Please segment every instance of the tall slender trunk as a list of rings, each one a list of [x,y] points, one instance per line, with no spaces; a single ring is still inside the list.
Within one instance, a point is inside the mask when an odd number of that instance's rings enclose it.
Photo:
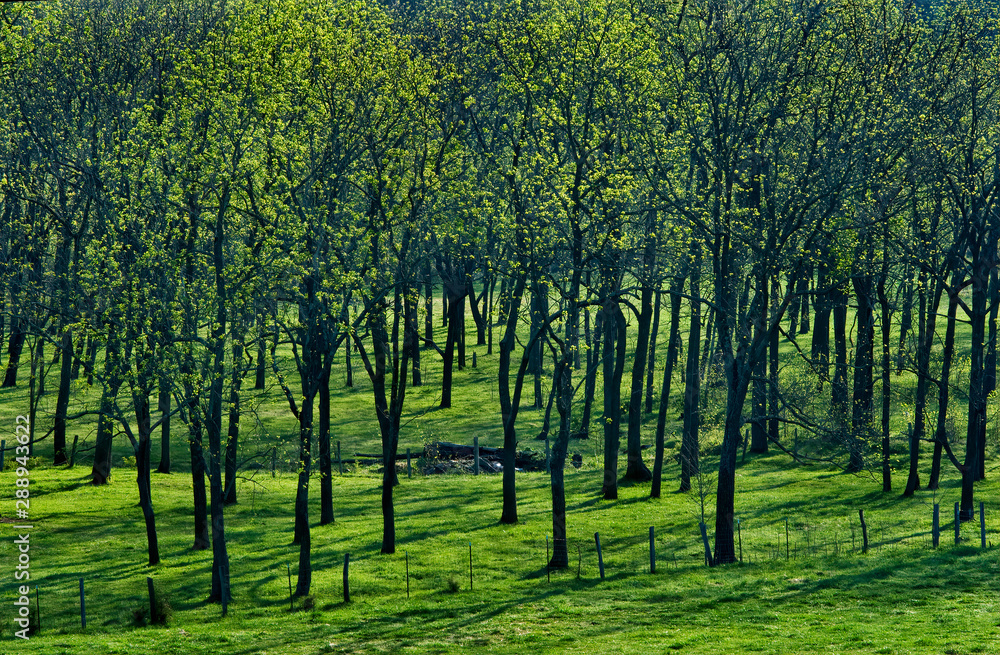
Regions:
[[[891,391],[890,384],[891,362],[890,342],[891,334],[891,311],[885,287],[888,274],[888,253],[884,257],[883,271],[878,279],[877,292],[881,315],[881,344],[882,348],[881,375],[881,440],[883,492],[891,492],[890,437],[890,411]]]
[[[926,273],[921,272],[919,277],[916,367],[918,376],[914,403],[914,419],[913,430],[910,436],[908,478],[903,497],[912,496],[920,486],[918,466],[920,442],[924,439],[926,431],[926,417],[927,395],[929,383],[929,364],[935,336],[936,317],[944,285],[935,280],[928,293]]]
[[[961,521],[972,520],[974,513],[974,506],[973,488],[980,469],[980,441],[985,430],[986,418],[985,369],[985,341],[988,292],[990,269],[986,264],[985,257],[973,249],[971,297],[972,303],[969,318],[971,325],[968,420],[967,426],[966,453],[962,471]]]
[[[243,378],[242,361],[243,346],[238,339],[234,339],[232,349],[233,370],[231,375],[227,437],[225,449],[225,483],[223,489],[223,502],[227,505],[237,503],[236,481],[238,458],[239,425],[241,413],[240,401],[241,387]]]
[[[609,300],[604,303],[602,323],[604,328],[603,365],[604,387],[604,416],[602,421],[604,428],[604,472],[602,494],[605,499],[618,499],[618,467],[621,414],[621,382],[624,370],[626,347],[625,321],[617,302]]]
[[[958,289],[961,278],[960,272],[956,271],[953,276],[951,287],[947,290],[949,298],[948,311],[942,357],[941,371],[938,383],[938,409],[934,439],[935,445],[932,457],[932,466],[927,489],[936,490],[939,486],[940,474],[943,448],[948,438],[947,429],[947,418],[950,390],[950,371],[954,355],[958,302]]]
[[[673,371],[677,358],[677,351],[679,343],[679,318],[682,296],[684,276],[676,276],[671,289],[671,314],[667,356],[663,376],[656,428],[655,446],[656,450],[650,496],[654,498],[660,497],[665,443],[665,434],[667,415],[669,411],[669,401]]]
[[[321,506],[320,525],[326,525],[334,522],[332,475],[331,440],[330,436],[331,420],[330,389],[330,366],[334,353],[330,352],[326,357],[318,388],[319,410],[319,433],[318,437],[319,451]]]
[[[642,398],[652,316],[652,288],[648,283],[643,285],[640,298],[640,313],[638,319],[638,336],[633,365],[628,411],[627,460],[625,479],[636,481],[647,481],[652,479],[652,474],[643,461],[641,443]]]
[[[63,331],[60,350],[60,360],[61,364],[60,379],[55,410],[53,437],[54,459],[54,465],[62,465],[68,463],[68,457],[66,451],[66,436],[67,418],[70,390],[72,382],[72,365],[74,345],[73,341],[72,328],[66,326]]]
[[[682,442],[680,452],[680,461],[681,473],[679,490],[683,492],[689,491],[691,487],[691,478],[698,475],[700,470],[699,461],[700,397],[699,345],[701,341],[700,272],[701,262],[700,249],[696,249],[695,261],[690,273],[691,311],[685,379],[685,388]]]
[[[160,421],[161,453],[157,473],[169,474],[171,467],[170,447],[171,409],[171,395],[172,391],[170,378],[164,374],[159,378],[158,397],[158,404],[157,408],[161,416]]]
[[[831,386],[831,403],[833,411],[838,420],[846,416],[849,395],[848,386],[848,375],[846,321],[847,317],[848,296],[844,283],[838,283],[831,289],[830,296],[834,326],[834,341],[835,351],[834,374]]]
[[[848,442],[849,456],[848,472],[860,472],[864,466],[864,452],[863,445],[870,430],[872,415],[873,393],[873,385],[874,301],[874,292],[872,276],[866,274],[852,277],[858,303],[857,318],[858,329],[854,365],[854,379],[851,432]]]
[[[645,409],[645,413],[652,413],[653,409],[653,400],[655,381],[656,349],[661,309],[661,303],[662,291],[658,288],[655,293],[655,297],[653,313],[653,319],[649,341],[649,353],[647,359],[646,384]]]
[[[518,520],[515,473],[517,440],[515,424],[520,405],[520,400],[529,353],[524,354],[512,394],[510,388],[510,369],[512,353],[516,342],[519,311],[526,286],[525,276],[519,276],[509,297],[504,317],[505,323],[504,334],[500,343],[498,378],[502,422],[504,434],[503,461],[503,507],[500,522],[504,524],[515,524]],[[534,333],[531,338],[537,338],[539,333]]]

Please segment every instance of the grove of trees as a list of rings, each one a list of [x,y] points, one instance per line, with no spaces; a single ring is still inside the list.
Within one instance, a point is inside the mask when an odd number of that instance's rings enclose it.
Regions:
[[[995,8],[961,4],[934,7],[886,0],[57,0],[0,5],[0,326],[3,387],[27,387],[32,413],[43,393],[56,395],[48,438],[56,465],[69,460],[68,426],[95,414],[93,484],[108,482],[114,435],[124,434],[134,453],[150,565],[158,562],[153,458],[159,444],[159,473],[171,472],[170,439],[190,444],[193,548],[212,550],[211,600],[230,593],[224,506],[236,502],[242,402],[269,379],[280,385],[299,430],[294,542],[300,547],[297,594],[311,590],[309,484],[320,484],[321,524],[333,523],[331,370],[352,365],[367,373],[384,462],[396,458],[410,388],[425,385],[422,362],[442,363],[440,408],[450,407],[455,375],[466,366],[466,334],[498,355],[497,422],[505,442],[500,522],[518,522],[514,452],[530,436],[518,428],[518,412],[538,410],[551,428],[552,566],[568,565],[564,469],[572,438],[604,439],[603,498],[615,499],[623,479],[686,490],[710,467],[715,481],[714,563],[733,563],[736,471],[742,456],[780,448],[802,462],[821,460],[855,473],[876,472],[883,491],[911,495],[951,474],[962,477],[962,519],[972,519],[975,482],[985,476],[990,401],[996,388],[1000,266],[1000,56]],[[382,474],[383,553],[395,553],[394,466]],[[892,489],[891,437],[908,442],[906,488]],[[101,399],[83,413],[70,412],[71,396],[85,386]],[[654,432],[652,468],[643,454],[644,424]],[[667,449],[665,434],[679,415],[679,448]],[[711,424],[722,438],[709,449],[700,441]],[[435,342],[435,324],[447,324],[444,342]]]

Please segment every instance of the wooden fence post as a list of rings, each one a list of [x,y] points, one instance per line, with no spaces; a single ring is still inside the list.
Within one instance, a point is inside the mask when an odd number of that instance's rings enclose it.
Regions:
[[[955,542],[956,546],[960,542],[961,538],[960,529],[960,503],[955,501],[954,508],[954,522]]]
[[[479,457],[480,453],[479,446],[479,440],[478,436],[474,436],[474,443],[473,447],[474,453],[474,475],[479,475],[480,471]]]
[[[936,549],[939,545],[940,533],[940,506],[936,502],[933,506],[932,540],[932,547]]]
[[[79,580],[80,610],[81,614],[81,629],[84,630],[86,629],[86,612],[85,607],[84,584],[84,579],[81,577]]]
[[[406,451],[407,473],[407,478],[412,478],[411,452],[410,448],[407,448]]]
[[[350,602],[349,579],[349,553],[345,553],[345,556],[343,570],[343,594],[345,603]]]
[[[599,567],[600,578],[605,580],[605,574],[603,558],[602,554],[602,550],[598,532],[595,532],[594,535],[597,550]]]
[[[981,545],[982,548],[986,548],[987,543],[986,540],[985,514],[984,511],[984,502],[980,500],[980,505],[979,509],[980,519]]]
[[[157,621],[157,615],[154,582],[152,577],[147,577],[147,582],[150,610],[150,624],[155,624]]]
[[[654,530],[654,526],[650,526],[649,531],[649,550],[650,572],[651,574],[655,574],[655,568],[656,556],[655,547]]]
[[[862,552],[867,554],[869,545],[868,538],[867,525],[864,517],[864,513],[863,509],[859,509],[859,516],[861,524],[863,541]]]
[[[713,560],[709,541],[707,533],[707,527],[704,522],[700,522],[699,526],[705,553],[705,562],[706,566],[712,566]]]

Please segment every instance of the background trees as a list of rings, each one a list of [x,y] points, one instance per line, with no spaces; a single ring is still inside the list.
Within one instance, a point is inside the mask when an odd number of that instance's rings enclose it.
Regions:
[[[223,504],[236,500],[245,376],[254,361],[262,388],[272,370],[297,421],[299,594],[310,592],[309,487],[318,438],[322,525],[334,522],[330,437],[338,428],[329,391],[339,346],[355,351],[368,374],[382,454],[383,553],[395,552],[394,461],[406,423],[408,390],[425,384],[427,361],[441,362],[440,411],[450,411],[453,379],[464,372],[467,332],[492,355],[494,325],[499,324],[498,417],[506,457],[502,522],[517,522],[514,463],[525,378],[532,374],[534,409],[554,408],[559,421],[550,466],[556,567],[567,564],[564,467],[573,437],[604,437],[604,498],[616,499],[620,480],[659,483],[673,456],[683,491],[706,463],[718,461],[715,561],[732,562],[738,452],[782,449],[861,472],[878,465],[888,493],[900,424],[892,410],[913,401],[906,494],[919,489],[919,445],[936,421],[930,487],[937,485],[943,451],[963,475],[963,518],[971,517],[974,483],[985,471],[989,398],[995,384],[998,295],[997,70],[993,23],[968,8],[938,19],[886,1],[841,4],[750,0],[667,4],[588,0],[473,5],[452,1],[389,6],[363,0],[325,3],[147,1],[2,8],[0,263],[5,386],[30,384],[33,399],[44,395],[44,374],[58,379],[51,415],[52,456],[63,463],[73,422],[97,413],[93,481],[108,481],[115,421],[131,436],[153,560],[151,453],[158,423],[163,455],[169,455],[169,419],[176,413],[188,427],[197,549],[213,545],[213,599],[228,593]],[[965,459],[960,462],[946,433],[954,360],[967,356],[960,392],[968,395]],[[656,408],[655,470],[647,469],[641,446]],[[784,425],[801,430],[808,447],[787,444]],[[894,381],[892,367],[913,369],[916,383]],[[621,425],[627,426],[624,475],[619,475]],[[658,408],[650,391],[656,373],[663,375]],[[436,337],[432,312],[441,311],[446,331]],[[100,393],[72,384],[84,375]],[[25,356],[33,373],[18,376]],[[681,435],[671,453],[668,431]]]

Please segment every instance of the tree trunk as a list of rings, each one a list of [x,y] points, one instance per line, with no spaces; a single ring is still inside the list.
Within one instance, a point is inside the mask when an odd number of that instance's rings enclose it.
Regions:
[[[986,418],[985,369],[985,340],[989,276],[991,271],[985,262],[985,258],[973,249],[972,280],[971,290],[972,302],[969,318],[971,325],[968,422],[967,426],[966,455],[962,471],[962,488],[960,517],[962,521],[972,520],[974,513],[973,487],[980,469],[980,441],[985,430]]]
[[[604,303],[602,322],[604,331],[603,360],[604,394],[604,416],[602,421],[604,428],[604,472],[602,494],[605,499],[618,499],[618,467],[621,414],[621,383],[623,375],[626,351],[625,319],[617,302],[609,300]]]
[[[661,309],[661,298],[662,294],[661,290],[657,289],[655,295],[653,318],[649,341],[649,353],[647,357],[646,387],[645,406],[645,413],[652,413],[653,409],[653,400],[655,381],[656,345],[658,334]]]
[[[770,381],[767,376],[767,362],[766,358],[760,358],[755,364],[753,374],[751,429],[750,453],[768,453],[768,427],[766,419],[767,411],[768,388]],[[758,275],[758,292],[762,297],[761,302],[766,306],[770,306],[770,291],[767,279]],[[767,323],[762,321],[754,328],[759,332],[764,332],[768,330]]]
[[[100,405],[100,414],[98,419],[94,461],[92,469],[92,484],[97,485],[107,484],[111,474],[113,435],[114,436],[113,418],[114,402],[121,385],[121,375],[117,337],[110,335],[105,350],[105,385],[103,386]]]
[[[68,409],[70,389],[72,384],[72,364],[74,347],[71,328],[67,327],[63,330],[61,343],[60,358],[61,365],[60,378],[55,411],[53,437],[54,459],[54,465],[62,465],[68,463],[68,457],[66,451],[66,418]]]
[[[307,389],[300,408],[299,423],[300,448],[299,453],[299,467],[295,501],[295,519],[293,544],[299,545],[299,556],[297,582],[295,593],[299,596],[309,595],[311,584],[311,538],[309,522],[308,493],[311,464],[311,444],[313,425],[313,409],[314,401],[308,380],[303,380]]]
[[[158,397],[158,410],[161,416],[160,422],[161,452],[159,464],[157,469],[157,473],[169,474],[171,466],[170,449],[171,406],[171,383],[168,376],[162,375],[159,380]]]
[[[207,497],[205,483],[206,470],[202,444],[202,423],[196,407],[191,410],[190,419],[191,423],[190,428],[191,433],[189,437],[193,486],[194,530],[195,536],[193,550],[206,550],[210,544],[208,520]],[[197,403],[196,398],[193,403]]]
[[[679,340],[679,318],[684,280],[683,276],[676,276],[671,289],[671,315],[667,357],[663,377],[656,429],[656,449],[650,497],[659,499],[661,492],[662,470],[665,446],[664,442],[673,370],[674,365],[677,359],[677,352]]]
[[[846,322],[848,305],[848,296],[844,283],[839,283],[832,288],[830,294],[834,326],[834,341],[835,351],[834,376],[831,386],[831,403],[833,411],[839,421],[846,414],[849,395],[848,386],[848,375]]]
[[[149,412],[148,404],[145,408],[145,417],[140,415],[143,410],[136,408],[139,434],[138,446],[135,451],[137,471],[137,483],[139,498],[139,505],[143,514],[147,537],[148,555],[148,563],[150,567],[159,563],[160,559],[154,511],[152,507],[150,477],[151,462],[150,454],[151,448]]]
[[[878,279],[877,291],[881,314],[881,337],[882,345],[881,390],[882,394],[881,421],[881,438],[883,493],[891,492],[890,437],[889,427],[890,421],[890,403],[891,399],[890,390],[891,356],[890,348],[891,328],[891,311],[885,287],[888,270],[888,253],[885,253],[883,270]]]
[[[319,433],[318,437],[319,451],[321,506],[320,525],[332,524],[335,520],[333,506],[331,443],[330,433],[331,423],[330,388],[330,364],[335,353],[330,352],[327,357],[319,384],[318,392],[319,404]]]
[[[914,419],[913,430],[910,435],[908,480],[903,494],[904,497],[912,496],[920,486],[918,466],[920,444],[926,432],[926,412],[929,377],[929,365],[935,337],[936,317],[944,285],[935,280],[928,295],[926,274],[921,273],[919,277],[917,343],[916,359],[917,381],[914,405]]]
[[[627,464],[624,479],[641,482],[652,480],[652,474],[643,461],[641,443],[642,398],[653,308],[652,303],[652,289],[648,284],[644,284],[640,298],[640,313],[638,319],[638,336],[633,365],[628,411]]]
[[[233,364],[230,391],[227,438],[225,450],[225,482],[223,494],[223,504],[228,505],[237,503],[236,480],[238,457],[239,424],[241,415],[240,396],[243,374],[241,363],[243,349],[238,340],[234,340],[232,348]]]
[[[515,473],[517,440],[515,427],[528,357],[528,352],[524,354],[512,394],[510,388],[510,371],[511,357],[517,338],[519,311],[526,285],[525,277],[519,276],[510,295],[504,316],[505,324],[504,334],[500,343],[498,378],[502,422],[504,433],[503,468],[503,507],[500,522],[504,524],[515,524],[518,520]],[[533,333],[530,338],[538,338],[538,333]],[[527,349],[531,349],[530,341]]]
[[[685,391],[683,417],[683,430],[680,457],[681,474],[679,491],[686,492],[690,490],[692,476],[697,476],[700,470],[699,462],[700,395],[699,346],[701,339],[700,274],[701,258],[698,250],[690,275],[691,303],[690,327],[685,375]]]
[[[565,488],[564,471],[570,431],[570,410],[572,399],[571,352],[566,352],[556,365],[554,374],[555,378],[554,383],[558,389],[556,402],[560,420],[558,435],[552,450],[550,472],[552,500],[552,516],[553,554],[547,565],[551,568],[566,568],[569,564],[567,541]]]
[[[947,429],[947,418],[950,390],[950,370],[954,353],[958,303],[958,290],[961,279],[960,273],[956,271],[953,276],[951,288],[947,290],[949,298],[947,321],[942,356],[940,379],[938,383],[938,409],[934,440],[935,444],[932,459],[932,466],[927,489],[934,490],[938,489],[939,483],[943,448],[948,438]]]
[[[863,444],[869,433],[872,416],[873,390],[874,295],[873,280],[870,275],[860,275],[852,278],[859,307],[856,314],[858,329],[854,365],[854,382],[851,431],[848,443],[849,455],[849,463],[847,468],[848,472],[859,472],[864,468]]]

